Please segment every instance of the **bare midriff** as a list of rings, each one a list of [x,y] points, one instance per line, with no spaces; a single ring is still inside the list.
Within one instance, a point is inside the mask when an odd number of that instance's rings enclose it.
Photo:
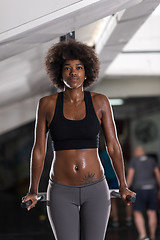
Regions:
[[[101,179],[104,175],[104,171],[100,160],[98,154],[98,149],[80,149],[76,150],[70,150],[56,151],[54,154],[54,158],[50,174],[51,179],[55,181],[56,182],[67,185],[83,185],[95,182]]]

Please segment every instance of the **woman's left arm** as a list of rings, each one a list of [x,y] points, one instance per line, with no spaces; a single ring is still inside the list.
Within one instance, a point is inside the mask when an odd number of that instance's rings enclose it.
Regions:
[[[154,169],[154,173],[156,178],[158,189],[158,199],[160,199],[160,172],[158,167],[155,167]]]
[[[126,202],[126,197],[127,195],[136,196],[136,194],[128,189],[128,188],[125,177],[124,163],[122,151],[117,136],[117,134],[112,111],[109,101],[106,96],[102,95],[101,96],[101,123],[106,142],[108,152],[112,160],[113,165],[119,181],[119,189],[122,197]]]
[[[156,179],[159,190],[160,190],[160,172],[158,167],[155,167],[154,170],[154,172]]]

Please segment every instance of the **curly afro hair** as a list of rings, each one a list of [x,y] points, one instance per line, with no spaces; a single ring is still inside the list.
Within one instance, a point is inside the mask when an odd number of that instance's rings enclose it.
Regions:
[[[45,59],[45,64],[47,73],[52,83],[58,88],[62,90],[64,89],[64,84],[62,80],[62,68],[66,60],[79,60],[83,63],[85,70],[85,74],[87,78],[84,82],[83,87],[85,88],[84,89],[88,87],[97,80],[99,72],[99,60],[93,48],[75,40],[72,39],[68,41],[62,41],[56,44],[49,48],[48,52]]]

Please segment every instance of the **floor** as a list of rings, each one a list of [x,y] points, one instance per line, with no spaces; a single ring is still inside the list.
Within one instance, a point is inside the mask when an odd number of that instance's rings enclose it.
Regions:
[[[20,208],[21,197],[14,194],[8,193],[1,193],[0,204],[1,211],[0,216],[0,240],[54,240],[54,239],[46,214],[45,205],[44,201],[37,204],[36,208],[29,212],[25,209]],[[109,224],[106,236],[106,240],[137,240],[137,232],[135,226],[127,227],[125,226],[124,213],[124,207],[123,203],[119,203],[121,204],[120,210],[121,208],[122,213],[120,213],[121,219],[119,227],[113,228],[109,222]],[[160,225],[158,225],[157,232],[157,236],[159,236],[158,240],[160,240]]]

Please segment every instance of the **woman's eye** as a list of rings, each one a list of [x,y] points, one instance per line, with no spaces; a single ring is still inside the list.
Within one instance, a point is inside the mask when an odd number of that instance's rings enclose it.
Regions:
[[[79,70],[83,68],[80,66],[76,68]]]
[[[65,70],[69,70],[70,68],[69,67],[65,67],[64,71]]]

